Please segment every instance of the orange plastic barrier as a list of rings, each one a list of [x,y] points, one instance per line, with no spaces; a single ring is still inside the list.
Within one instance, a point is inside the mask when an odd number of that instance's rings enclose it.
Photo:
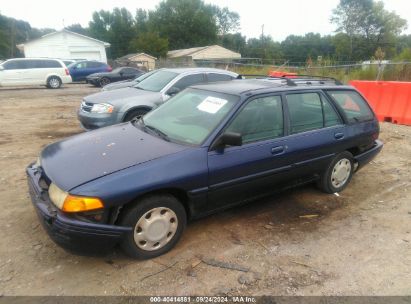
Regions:
[[[360,81],[354,80],[349,83],[364,95],[376,114],[379,121],[391,122],[396,124],[411,125],[411,82],[401,82],[379,81]]]
[[[295,73],[280,71],[269,71],[268,76],[275,77],[280,77],[295,78],[297,74]]]

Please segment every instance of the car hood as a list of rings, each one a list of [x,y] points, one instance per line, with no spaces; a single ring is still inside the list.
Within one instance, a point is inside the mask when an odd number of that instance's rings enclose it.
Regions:
[[[95,78],[107,76],[112,76],[113,74],[114,73],[106,72],[101,72],[97,73],[94,73],[87,76],[87,78]]]
[[[47,146],[41,153],[41,165],[48,178],[59,187],[65,191],[69,191],[78,186],[101,177],[129,167],[157,159],[187,149],[187,147],[169,142],[155,136],[146,133],[130,123],[125,123],[85,133],[80,134]]]
[[[87,96],[83,99],[87,102],[92,103],[107,103],[107,102],[116,106],[116,102],[127,101],[131,100],[132,101],[138,101],[138,100],[151,102],[158,101],[161,97],[161,93],[157,92],[147,91],[130,87],[129,87],[108,91],[101,91],[97,93]]]

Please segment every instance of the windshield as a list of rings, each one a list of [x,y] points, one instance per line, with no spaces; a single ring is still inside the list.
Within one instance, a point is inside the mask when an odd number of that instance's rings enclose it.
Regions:
[[[218,125],[240,98],[237,96],[189,88],[185,90],[174,97],[160,107],[144,116],[144,123],[147,128],[158,130],[171,141],[193,145],[200,145]],[[139,123],[143,126],[143,121]]]
[[[133,80],[134,82],[138,83],[152,75],[157,72],[158,72],[158,70],[154,70],[149,72],[148,72],[141,75],[137,77]]]
[[[162,70],[161,70],[141,81],[136,85],[133,87],[140,89],[150,91],[158,92],[162,90],[167,84],[179,74],[174,72]]]

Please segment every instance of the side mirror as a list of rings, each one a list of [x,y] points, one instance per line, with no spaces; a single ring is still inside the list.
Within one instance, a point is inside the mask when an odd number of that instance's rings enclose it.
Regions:
[[[242,144],[242,135],[239,133],[227,132],[223,134],[213,143],[212,150],[221,149],[222,149],[227,146],[241,146]]]
[[[119,76],[123,76],[124,72],[121,71],[119,74],[121,75]]]
[[[171,87],[167,92],[166,94],[170,96],[173,96],[179,93],[180,91],[180,89],[176,87]]]

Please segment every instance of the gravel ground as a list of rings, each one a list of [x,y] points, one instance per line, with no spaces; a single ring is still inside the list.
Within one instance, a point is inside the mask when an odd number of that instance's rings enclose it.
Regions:
[[[411,127],[383,123],[380,137],[386,144],[381,154],[370,164],[355,175],[349,187],[338,196],[323,194],[312,185],[292,190],[190,223],[177,247],[166,255],[147,261],[131,260],[116,249],[106,256],[92,257],[77,256],[66,252],[54,244],[40,226],[29,198],[24,170],[27,164],[36,159],[39,152],[46,144],[83,131],[78,126],[76,112],[82,97],[99,90],[83,84],[74,84],[58,90],[39,88],[0,89],[0,224],[0,295],[224,295],[411,295]]]

